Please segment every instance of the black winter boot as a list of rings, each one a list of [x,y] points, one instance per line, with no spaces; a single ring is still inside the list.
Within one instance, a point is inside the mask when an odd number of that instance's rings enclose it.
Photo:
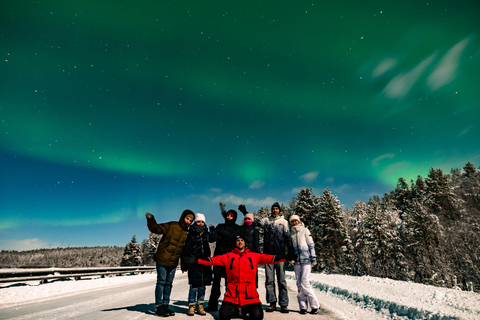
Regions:
[[[170,309],[168,305],[164,305],[168,314],[170,315],[168,316],[174,316],[175,314],[175,312],[174,311]]]
[[[164,317],[169,317],[169,314],[167,310],[167,306],[163,305],[159,305],[161,306],[157,306],[155,315],[157,316]]]

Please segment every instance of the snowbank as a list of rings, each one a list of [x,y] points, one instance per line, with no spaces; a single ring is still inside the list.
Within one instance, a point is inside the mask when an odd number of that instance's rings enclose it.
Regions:
[[[349,302],[365,308],[373,309],[390,319],[436,319],[440,320],[455,319],[475,320],[480,319],[480,294],[472,292],[467,292],[453,289],[436,287],[409,282],[397,281],[383,278],[367,277],[355,277],[339,275],[312,274],[311,278],[313,287],[323,292],[341,297]],[[294,279],[293,273],[287,273],[290,279]]]

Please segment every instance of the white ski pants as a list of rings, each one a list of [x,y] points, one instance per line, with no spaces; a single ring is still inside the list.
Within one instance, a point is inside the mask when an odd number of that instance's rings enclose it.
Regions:
[[[317,297],[316,297],[313,289],[310,284],[309,280],[311,271],[311,264],[295,264],[294,268],[298,293],[297,297],[300,309],[307,309],[307,300],[312,309],[319,309],[319,303]]]

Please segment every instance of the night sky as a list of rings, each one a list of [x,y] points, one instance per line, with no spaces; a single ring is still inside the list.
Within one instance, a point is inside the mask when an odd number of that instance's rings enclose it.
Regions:
[[[443,169],[461,168],[469,161],[480,167],[480,1],[465,1],[241,1],[4,1],[0,2],[0,249],[23,249],[76,246],[125,245],[135,234],[139,241],[149,236],[144,212],[152,212],[160,223],[178,219],[184,208],[205,214],[207,223],[222,223],[218,202],[225,201],[228,210],[242,203],[251,211],[278,201],[287,204],[302,187],[311,187],[318,196],[328,187],[346,208],[394,189],[398,178],[415,179],[417,175],[426,176],[431,167]]]

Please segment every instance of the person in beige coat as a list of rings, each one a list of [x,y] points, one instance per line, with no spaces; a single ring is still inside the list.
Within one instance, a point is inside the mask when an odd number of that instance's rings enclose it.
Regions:
[[[148,212],[146,214],[148,228],[150,232],[163,235],[158,245],[156,253],[154,255],[154,259],[156,263],[157,275],[157,279],[155,291],[155,295],[156,315],[164,317],[173,316],[176,314],[168,307],[175,273],[182,251],[184,245],[187,238],[188,228],[194,219],[194,213],[187,209],[182,214],[179,221],[174,221],[158,224],[152,214]]]

